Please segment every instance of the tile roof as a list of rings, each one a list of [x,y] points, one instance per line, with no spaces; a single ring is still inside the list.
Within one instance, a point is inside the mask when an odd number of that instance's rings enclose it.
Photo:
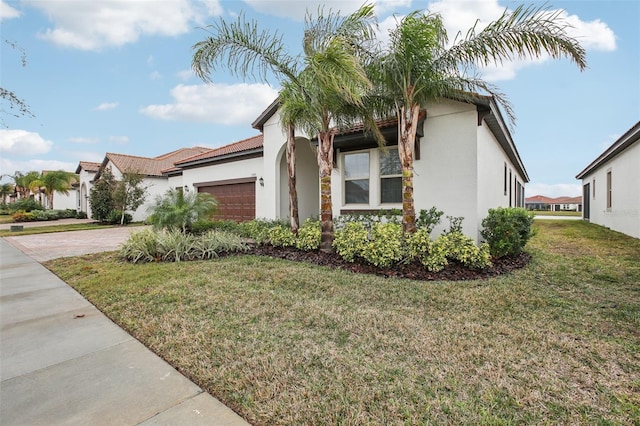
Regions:
[[[555,204],[582,204],[582,196],[574,197],[565,197],[567,196],[553,198],[540,195],[536,195],[525,199],[525,203],[532,203]]]
[[[194,162],[199,162],[206,160],[233,154],[238,154],[243,152],[261,148],[263,145],[263,135],[261,134],[217,148],[210,149],[206,152],[191,156],[192,157],[184,158],[175,162],[175,166],[180,166]],[[167,168],[163,171],[168,171],[172,169]]]
[[[209,148],[201,147],[195,147],[191,148],[184,148],[153,158],[134,156],[123,154],[111,153],[107,153],[101,166],[105,166],[108,161],[111,161],[116,168],[122,172],[127,172],[127,171],[139,173],[148,176],[162,176],[162,170],[172,167],[174,163],[185,158],[203,153],[209,151]]]
[[[81,169],[83,169],[89,172],[96,172],[100,169],[101,163],[92,162],[80,161],[75,173],[77,174],[80,173]]]

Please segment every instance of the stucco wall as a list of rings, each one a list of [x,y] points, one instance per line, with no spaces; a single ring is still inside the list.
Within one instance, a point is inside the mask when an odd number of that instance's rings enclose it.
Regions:
[[[583,184],[589,183],[593,192],[593,182],[595,178],[595,199],[593,193],[589,194],[590,212],[590,221],[640,239],[640,143],[636,142],[620,154],[601,166],[582,180]],[[609,169],[612,174],[612,205],[609,210],[606,205],[607,197],[606,173]]]
[[[315,151],[307,138],[296,138],[296,187],[298,198],[298,214],[301,225],[307,218],[319,216],[319,182],[317,161]],[[288,171],[286,160],[286,146],[282,146],[280,154],[279,191],[279,207],[278,218],[289,218]]]

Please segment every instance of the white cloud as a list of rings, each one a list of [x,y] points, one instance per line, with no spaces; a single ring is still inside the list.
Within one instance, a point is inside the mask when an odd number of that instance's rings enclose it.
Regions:
[[[3,155],[10,154],[26,156],[37,154],[43,154],[49,152],[53,146],[53,142],[43,139],[38,133],[15,129],[17,130],[0,129],[0,151]]]
[[[159,105],[150,105],[139,110],[144,114],[155,119],[219,123],[228,125],[235,124],[250,124],[277,96],[277,91],[266,84],[243,84],[229,85],[224,84],[196,85],[178,85],[170,91],[175,102],[171,104]]]
[[[526,191],[526,197],[531,197],[537,195],[542,195],[548,197],[554,198],[563,196],[572,197],[580,196],[582,193],[582,188],[580,184],[554,184],[534,183],[530,183],[526,185],[525,193]]]
[[[455,0],[441,0],[430,3],[428,9],[432,12],[441,14],[451,44],[457,36],[464,37],[467,31],[477,23],[476,32],[480,31],[490,22],[499,18],[506,8],[500,5],[497,0],[488,0],[473,2],[462,2]],[[589,21],[583,21],[576,15],[570,15],[565,11],[559,11],[559,18],[565,20],[570,26],[566,31],[572,37],[577,39],[586,50],[602,50],[606,51],[615,50],[615,34],[606,24],[599,20]],[[481,71],[486,81],[493,81],[506,80],[515,78],[517,71],[533,64],[545,62],[551,58],[545,54],[538,58],[532,59],[519,59],[485,67]],[[555,13],[558,9],[545,12],[546,13]]]
[[[329,10],[335,11],[339,11],[341,15],[347,15],[357,10],[364,2],[361,0],[300,0],[296,1],[286,0],[243,0],[253,9],[261,13],[303,21],[308,10],[313,16],[317,15],[318,10],[322,7],[325,13]],[[378,0],[375,4],[375,10],[376,14],[391,13],[399,11],[400,8],[407,8],[411,6],[413,0]]]
[[[75,137],[71,138],[68,138],[69,142],[80,144],[95,144],[99,142],[99,139],[97,138],[76,137]]]
[[[66,162],[55,160],[46,160],[34,159],[23,161],[16,161],[3,157],[0,161],[0,173],[13,175],[15,172],[19,171],[24,173],[29,171],[56,170],[62,170],[74,172],[77,166],[77,163]]]
[[[108,110],[116,108],[119,104],[118,102],[110,102],[112,103],[107,102],[106,103],[102,103],[95,108],[95,110],[101,111]]]
[[[127,144],[129,141],[129,137],[125,136],[110,136],[109,139],[110,142],[122,145],[125,144]]]
[[[64,0],[58,1],[25,0],[23,3],[40,10],[52,20],[53,26],[40,33],[40,37],[61,46],[84,50],[98,50],[110,46],[119,46],[136,41],[143,35],[174,36],[188,32],[196,25],[202,25],[207,17],[220,14],[222,10],[217,0],[200,1],[196,0],[175,0],[158,2],[152,1],[108,1],[103,0],[83,1]]]
[[[4,1],[0,0],[0,21],[8,19],[11,19],[19,17],[21,15],[20,11],[12,7]]]

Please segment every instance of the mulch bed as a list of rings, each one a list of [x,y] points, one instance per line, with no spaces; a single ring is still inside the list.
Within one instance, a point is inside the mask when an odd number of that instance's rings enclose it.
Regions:
[[[493,260],[493,267],[481,270],[472,270],[455,261],[451,261],[441,272],[431,272],[418,262],[396,265],[390,268],[382,268],[358,261],[351,263],[344,260],[338,255],[334,253],[326,253],[318,251],[312,252],[303,251],[290,247],[274,247],[270,245],[260,245],[252,248],[249,253],[300,262],[305,262],[360,273],[372,274],[381,276],[403,278],[418,280],[445,280],[450,281],[484,279],[501,275],[523,267],[529,263],[531,256],[524,252],[515,257],[505,257]]]

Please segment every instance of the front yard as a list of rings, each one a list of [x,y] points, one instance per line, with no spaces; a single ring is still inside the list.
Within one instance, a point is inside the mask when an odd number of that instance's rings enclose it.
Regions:
[[[640,422],[640,241],[582,221],[544,221],[535,222],[540,231],[527,246],[533,257],[528,267],[508,275],[481,281],[414,281],[355,274],[330,268],[255,256],[232,256],[210,261],[134,265],[118,261],[113,253],[55,260],[45,264],[115,321],[191,379],[254,425],[299,424],[408,424],[615,423],[632,424]]]

